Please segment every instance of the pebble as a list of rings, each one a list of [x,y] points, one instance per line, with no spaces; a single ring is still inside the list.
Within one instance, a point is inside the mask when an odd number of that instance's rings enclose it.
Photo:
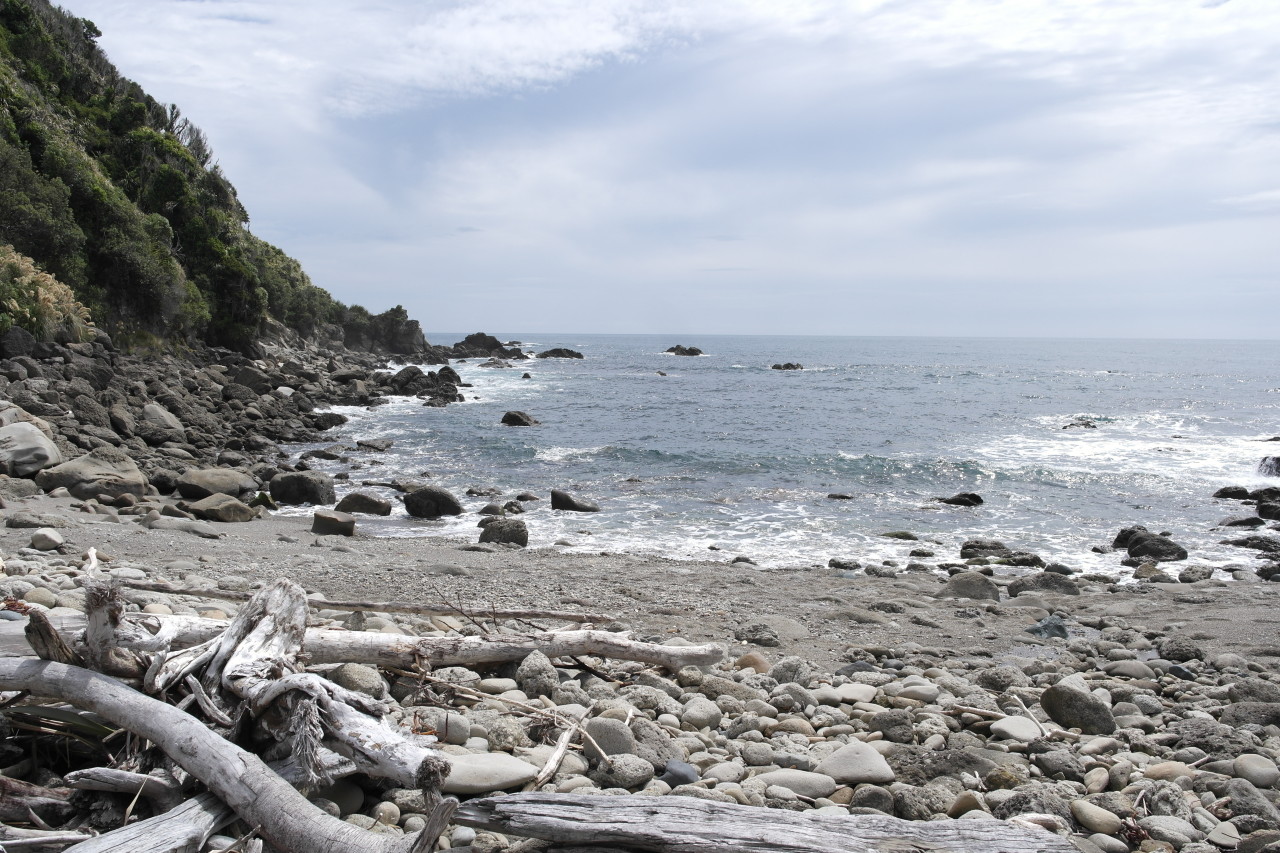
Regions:
[[[1280,778],[1280,771],[1274,761],[1264,756],[1256,754],[1245,754],[1235,758],[1233,762],[1233,773],[1236,777],[1245,779],[1258,788],[1272,788]]]

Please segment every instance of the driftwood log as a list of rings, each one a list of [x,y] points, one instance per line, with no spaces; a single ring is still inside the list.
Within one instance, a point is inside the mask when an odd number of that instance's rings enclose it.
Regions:
[[[355,663],[410,668],[420,664],[435,666],[470,666],[519,660],[537,650],[552,658],[563,656],[595,656],[643,662],[676,671],[686,666],[712,665],[724,658],[724,650],[720,645],[670,646],[630,640],[624,634],[595,630],[551,631],[517,635],[498,634],[469,637],[420,637],[374,632],[363,632],[307,628],[302,643],[310,664]],[[196,617],[126,614],[118,625],[116,642],[120,647],[137,651],[156,651],[167,647],[179,649],[206,642],[227,629],[227,622]],[[18,622],[0,623],[0,658],[29,656],[33,653]],[[74,636],[86,627],[83,618],[55,613],[51,620],[63,636]]]
[[[682,797],[610,796],[539,793],[525,793],[468,800],[452,816],[456,824],[600,850],[640,850],[658,853],[897,853],[927,851],[942,853],[1079,853],[1069,841],[1043,829],[995,820],[907,821],[889,817],[828,815],[761,808]]]
[[[313,853],[420,853],[430,849],[447,822],[453,801],[447,799],[430,818],[426,830],[400,838],[374,834],[332,817],[312,804],[258,757],[229,742],[185,712],[143,694],[108,676],[50,661],[29,660],[0,660],[0,690],[24,690],[40,696],[54,697],[88,710],[153,742],[177,764],[201,782],[250,826],[258,827],[262,837],[280,850]]]

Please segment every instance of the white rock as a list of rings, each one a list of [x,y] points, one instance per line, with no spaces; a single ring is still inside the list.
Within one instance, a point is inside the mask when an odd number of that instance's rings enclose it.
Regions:
[[[538,769],[529,763],[504,753],[478,753],[464,756],[442,753],[452,766],[451,772],[443,784],[442,789],[445,793],[460,794],[477,794],[509,789],[529,782],[537,775]]]
[[[996,738],[1024,742],[1029,742],[1042,736],[1040,728],[1035,721],[1023,716],[1011,716],[994,721],[990,727],[991,735]]]
[[[51,551],[56,549],[65,544],[65,540],[61,533],[53,528],[39,528],[32,535],[30,542],[30,547],[40,551]]]
[[[870,685],[858,683],[846,683],[836,687],[836,691],[843,702],[852,704],[862,702],[873,702],[878,689]]]
[[[789,769],[784,769],[761,774],[755,778],[767,786],[778,786],[789,790],[799,795],[813,799],[830,796],[838,786],[835,780],[831,776],[821,773]]]

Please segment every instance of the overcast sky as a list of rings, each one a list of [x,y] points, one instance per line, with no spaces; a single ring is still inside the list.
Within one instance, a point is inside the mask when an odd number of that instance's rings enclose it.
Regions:
[[[121,71],[201,126],[251,215],[251,230],[298,258],[318,285],[375,312],[402,303],[427,331],[652,332],[1280,338],[1280,4],[1272,0],[777,0],[474,0],[371,0],[63,0],[102,29],[100,43]]]

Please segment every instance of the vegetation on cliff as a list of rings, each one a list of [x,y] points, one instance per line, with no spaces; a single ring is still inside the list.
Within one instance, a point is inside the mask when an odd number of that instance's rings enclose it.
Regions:
[[[63,285],[119,340],[159,338],[175,342],[203,341],[242,350],[253,344],[268,314],[304,335],[324,324],[367,326],[372,316],[360,306],[347,307],[312,282],[296,261],[248,231],[248,215],[213,157],[205,134],[172,105],[162,105],[118,72],[97,45],[98,27],[42,0],[0,0],[0,240]]]

